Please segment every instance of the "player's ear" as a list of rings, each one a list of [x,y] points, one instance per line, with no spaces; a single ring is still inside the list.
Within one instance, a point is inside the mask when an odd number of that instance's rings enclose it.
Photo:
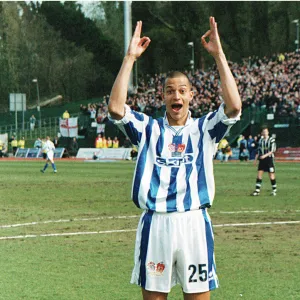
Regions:
[[[194,95],[194,92],[191,88],[190,93],[190,102],[192,100]]]

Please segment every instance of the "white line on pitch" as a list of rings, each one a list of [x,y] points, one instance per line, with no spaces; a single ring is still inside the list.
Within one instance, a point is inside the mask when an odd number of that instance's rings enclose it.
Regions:
[[[266,222],[248,223],[241,223],[225,224],[221,224],[215,225],[212,227],[230,227],[247,226],[264,225],[277,225],[294,224],[299,224],[300,222],[300,221],[279,221],[275,222]]]
[[[0,224],[0,229],[3,228],[11,228],[16,227],[29,226],[42,224],[57,223],[64,223],[78,221],[93,221],[98,220],[117,219],[126,219],[137,218],[140,216],[136,215],[132,215],[134,216],[109,216],[105,217],[87,218],[80,218],[68,219],[50,220],[38,222],[21,223],[17,224],[1,225]]]
[[[84,232],[62,233],[43,234],[35,235],[27,235],[9,236],[5,237],[5,236],[0,237],[0,240],[21,239],[33,238],[44,237],[53,237],[68,236],[85,235],[102,234],[115,233],[134,232],[137,230],[135,229],[129,229],[125,230],[114,230],[102,231]],[[213,225],[215,226],[213,227],[234,227],[244,226],[265,225],[278,225],[295,224],[299,224],[300,222],[300,221],[283,221],[281,222],[270,222],[248,223],[226,224]]]
[[[251,213],[261,213],[278,212],[292,212],[299,213],[300,211],[300,210],[274,210],[270,211],[264,210],[252,210],[254,211],[248,210],[244,210],[246,211],[225,211],[213,212],[209,213],[210,215],[213,214],[234,214]]]
[[[34,234],[28,235],[11,236],[5,237],[0,237],[0,240],[15,239],[38,238],[36,237],[48,237],[67,236],[86,235],[98,234],[117,233],[132,232],[137,230],[135,229],[129,229],[127,230],[116,230],[102,231],[84,232],[65,233],[60,233],[46,234],[32,235]]]
[[[51,220],[36,222],[21,223],[4,225],[0,225],[0,229],[5,228],[13,228],[17,227],[30,226],[43,224],[58,223],[64,223],[80,221],[95,221],[99,220],[118,219],[129,219],[138,218],[141,216],[139,215],[132,215],[130,216],[107,216],[91,218],[82,218]],[[280,212],[290,212],[299,213],[300,211],[300,210],[274,210],[270,211],[264,210],[253,210],[255,211],[246,210],[244,211],[226,211],[214,212],[210,212],[210,215],[215,214],[232,214],[253,213],[259,213]]]

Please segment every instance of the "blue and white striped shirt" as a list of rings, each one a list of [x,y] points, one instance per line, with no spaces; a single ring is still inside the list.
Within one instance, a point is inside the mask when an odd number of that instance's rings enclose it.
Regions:
[[[210,206],[213,202],[215,191],[215,186],[213,172],[213,161],[216,145],[226,134],[232,125],[239,120],[240,116],[230,119],[224,114],[224,104],[222,104],[217,111],[208,114],[198,119],[191,118],[190,113],[185,125],[178,130],[168,124],[167,117],[154,119],[144,114],[131,110],[126,104],[125,109],[125,116],[120,120],[109,119],[121,129],[138,148],[138,154],[132,189],[132,199],[138,208],[160,212],[167,212],[196,210],[205,205]]]

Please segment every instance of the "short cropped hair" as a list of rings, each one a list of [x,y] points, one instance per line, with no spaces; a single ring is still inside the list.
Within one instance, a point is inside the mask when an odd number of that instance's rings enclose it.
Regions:
[[[164,86],[164,91],[166,87],[165,85],[168,79],[171,79],[181,77],[185,77],[187,80],[189,84],[189,89],[190,87],[191,89],[192,85],[187,75],[179,71],[172,71],[168,73],[164,81],[163,88]]]
[[[268,126],[264,125],[262,126],[261,127],[261,132],[265,130],[268,130]]]

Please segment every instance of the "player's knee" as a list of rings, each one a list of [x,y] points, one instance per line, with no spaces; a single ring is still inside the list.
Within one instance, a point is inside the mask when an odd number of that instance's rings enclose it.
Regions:
[[[167,293],[156,292],[154,291],[149,291],[142,288],[143,300],[166,300],[168,295]]]
[[[210,292],[208,291],[209,292],[200,293],[190,294],[184,293],[184,300],[210,300]]]

